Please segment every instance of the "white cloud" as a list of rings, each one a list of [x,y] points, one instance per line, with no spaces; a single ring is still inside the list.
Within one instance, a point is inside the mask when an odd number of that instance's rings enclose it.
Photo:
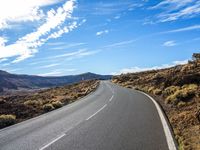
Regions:
[[[4,58],[2,59],[0,59],[0,63],[8,60],[9,59]]]
[[[54,67],[59,65],[61,65],[57,63],[55,64],[51,64],[39,67],[37,68],[49,68]]]
[[[72,22],[69,26],[65,26],[62,30],[61,27],[66,20],[72,18],[72,13],[75,7],[75,1],[73,0],[69,0],[62,6],[57,8],[57,10],[52,9],[48,11],[46,17],[46,21],[34,32],[30,33],[19,39],[14,43],[9,45],[5,45],[5,40],[3,41],[1,37],[0,42],[0,58],[17,57],[12,63],[16,63],[23,60],[33,56],[34,54],[38,52],[38,47],[39,47],[45,43],[48,39],[60,37],[63,33],[68,32],[76,28],[77,27],[76,22]],[[41,0],[42,6],[46,4],[47,1],[43,0]],[[48,0],[49,4],[54,2],[52,1]],[[53,35],[51,32],[53,30],[57,30],[59,31],[54,31]],[[38,2],[40,0],[33,0]]]
[[[173,21],[180,19],[190,18],[198,16],[200,13],[200,1],[192,0],[165,0],[150,8],[151,9],[158,9],[165,10],[157,16],[160,22],[164,22]]]
[[[170,47],[177,45],[178,44],[174,41],[167,41],[163,43],[163,46]]]
[[[63,72],[58,70],[54,70],[56,71],[47,72],[47,73],[38,74],[38,76],[58,76],[63,75]]]
[[[200,25],[192,25],[194,26],[190,26],[182,28],[177,29],[164,32],[161,33],[174,33],[187,31],[196,30],[200,29]]]
[[[69,69],[57,69],[53,71],[45,73],[39,74],[36,75],[43,76],[60,76],[64,75],[65,72],[73,72],[78,70],[76,69],[73,68]]]
[[[44,6],[50,5],[60,2],[60,0],[57,1],[53,0],[5,0],[3,1],[4,0],[0,1],[0,29],[7,28],[11,22],[12,23],[24,21],[29,21],[40,20],[43,16],[44,18],[44,12],[40,8]]]
[[[106,48],[115,47],[121,46],[125,45],[130,44],[136,41],[137,40],[128,40],[126,41],[118,42],[105,46]]]
[[[188,61],[189,60],[184,60],[182,61],[174,61],[170,64],[164,64],[160,66],[147,67],[143,67],[142,69],[142,67],[138,67],[126,68],[122,69],[118,72],[114,72],[110,74],[115,75],[130,73],[140,72],[150,70],[154,70],[168,68],[178,65],[182,65],[187,63]]]
[[[102,50],[96,50],[90,51],[86,49],[81,49],[79,50],[74,52],[66,53],[58,55],[51,57],[47,58],[49,59],[56,58],[64,58],[69,61],[72,60],[82,58],[88,56],[93,55],[100,52]]]
[[[97,36],[101,36],[100,35],[109,33],[109,30],[102,30],[104,31],[100,31],[96,33]]]
[[[74,47],[84,45],[87,43],[83,43],[79,42],[81,43],[68,43],[70,44],[63,43],[61,44],[57,43],[59,44],[54,43],[54,45],[62,45],[60,46],[59,46],[51,48],[49,49],[56,50],[62,50]],[[51,44],[53,44],[52,42]]]

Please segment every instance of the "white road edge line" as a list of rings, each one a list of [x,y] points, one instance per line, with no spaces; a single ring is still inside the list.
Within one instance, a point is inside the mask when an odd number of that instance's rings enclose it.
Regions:
[[[152,97],[145,93],[141,91],[137,91],[145,95],[153,101],[154,105],[155,105],[161,120],[163,127],[167,142],[169,150],[177,150],[177,149],[174,142],[173,138],[168,125],[166,120],[160,107],[158,104]]]
[[[110,103],[113,99],[114,95],[112,95],[113,96],[109,99]]]
[[[44,150],[45,149],[60,139],[66,135],[67,134],[62,134],[62,135],[58,137],[46,145],[39,149],[40,150]]]
[[[86,119],[87,121],[93,117],[102,110],[108,105],[106,103],[105,105],[92,115]]]

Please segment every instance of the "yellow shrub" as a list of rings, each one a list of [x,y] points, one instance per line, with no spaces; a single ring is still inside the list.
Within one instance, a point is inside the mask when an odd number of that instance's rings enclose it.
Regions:
[[[53,110],[54,108],[52,104],[46,104],[44,105],[43,106],[43,110],[47,112]]]
[[[156,95],[161,95],[162,94],[162,90],[158,89],[154,89],[156,90],[153,90],[153,94]]]
[[[176,87],[170,88],[169,87],[168,92],[165,88],[165,92],[170,96],[167,96],[166,101],[167,103],[171,103],[178,104],[179,101],[186,101],[190,100],[193,96],[195,96],[196,91],[198,87],[197,85],[193,84],[188,84],[190,85],[185,85],[180,88],[174,88]]]
[[[155,88],[153,87],[149,87],[148,90],[149,93],[152,93],[153,92]]]
[[[55,101],[53,102],[52,103],[53,107],[55,108],[59,108],[63,106],[63,105],[64,104],[59,101]]]
[[[27,105],[37,107],[42,105],[42,102],[37,100],[27,100],[29,101],[25,101],[24,104],[25,105]]]
[[[0,128],[1,128],[14,124],[16,121],[16,116],[14,115],[10,115],[12,114],[8,115],[2,114],[4,115],[0,115]]]
[[[169,86],[171,87],[167,87],[163,92],[164,96],[168,96],[173,94],[181,88],[178,86]]]

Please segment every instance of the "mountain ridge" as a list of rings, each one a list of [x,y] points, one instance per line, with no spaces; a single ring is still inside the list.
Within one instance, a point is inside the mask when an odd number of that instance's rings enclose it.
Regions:
[[[46,87],[49,87],[60,86],[74,83],[79,82],[83,80],[90,80],[94,79],[105,80],[111,79],[112,76],[110,75],[101,75],[89,72],[88,72],[81,74],[76,75],[58,76],[39,76],[35,75],[17,74],[12,74],[8,72],[1,70],[0,71],[0,93],[5,91],[12,90],[27,89],[48,88]]]

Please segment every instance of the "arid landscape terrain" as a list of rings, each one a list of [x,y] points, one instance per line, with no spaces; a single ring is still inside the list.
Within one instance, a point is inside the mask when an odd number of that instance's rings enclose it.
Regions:
[[[116,83],[122,86],[129,88],[143,91],[149,94],[157,100],[162,107],[166,113],[174,132],[176,138],[178,142],[180,150],[184,149],[185,150],[191,150],[195,149],[196,150],[200,149],[200,53],[195,53],[197,54],[193,54],[193,59],[184,65],[180,65],[166,69],[147,71],[135,73],[121,74],[123,75],[115,76],[113,77],[112,82]]]
[[[99,80],[88,80],[84,81],[81,81],[81,82],[68,85],[51,88],[44,90],[42,90],[35,92],[23,94],[22,93],[13,95],[0,96],[0,128],[1,128],[20,122],[37,116],[61,107],[65,105],[69,104],[87,95],[93,91],[97,88],[99,84]]]

